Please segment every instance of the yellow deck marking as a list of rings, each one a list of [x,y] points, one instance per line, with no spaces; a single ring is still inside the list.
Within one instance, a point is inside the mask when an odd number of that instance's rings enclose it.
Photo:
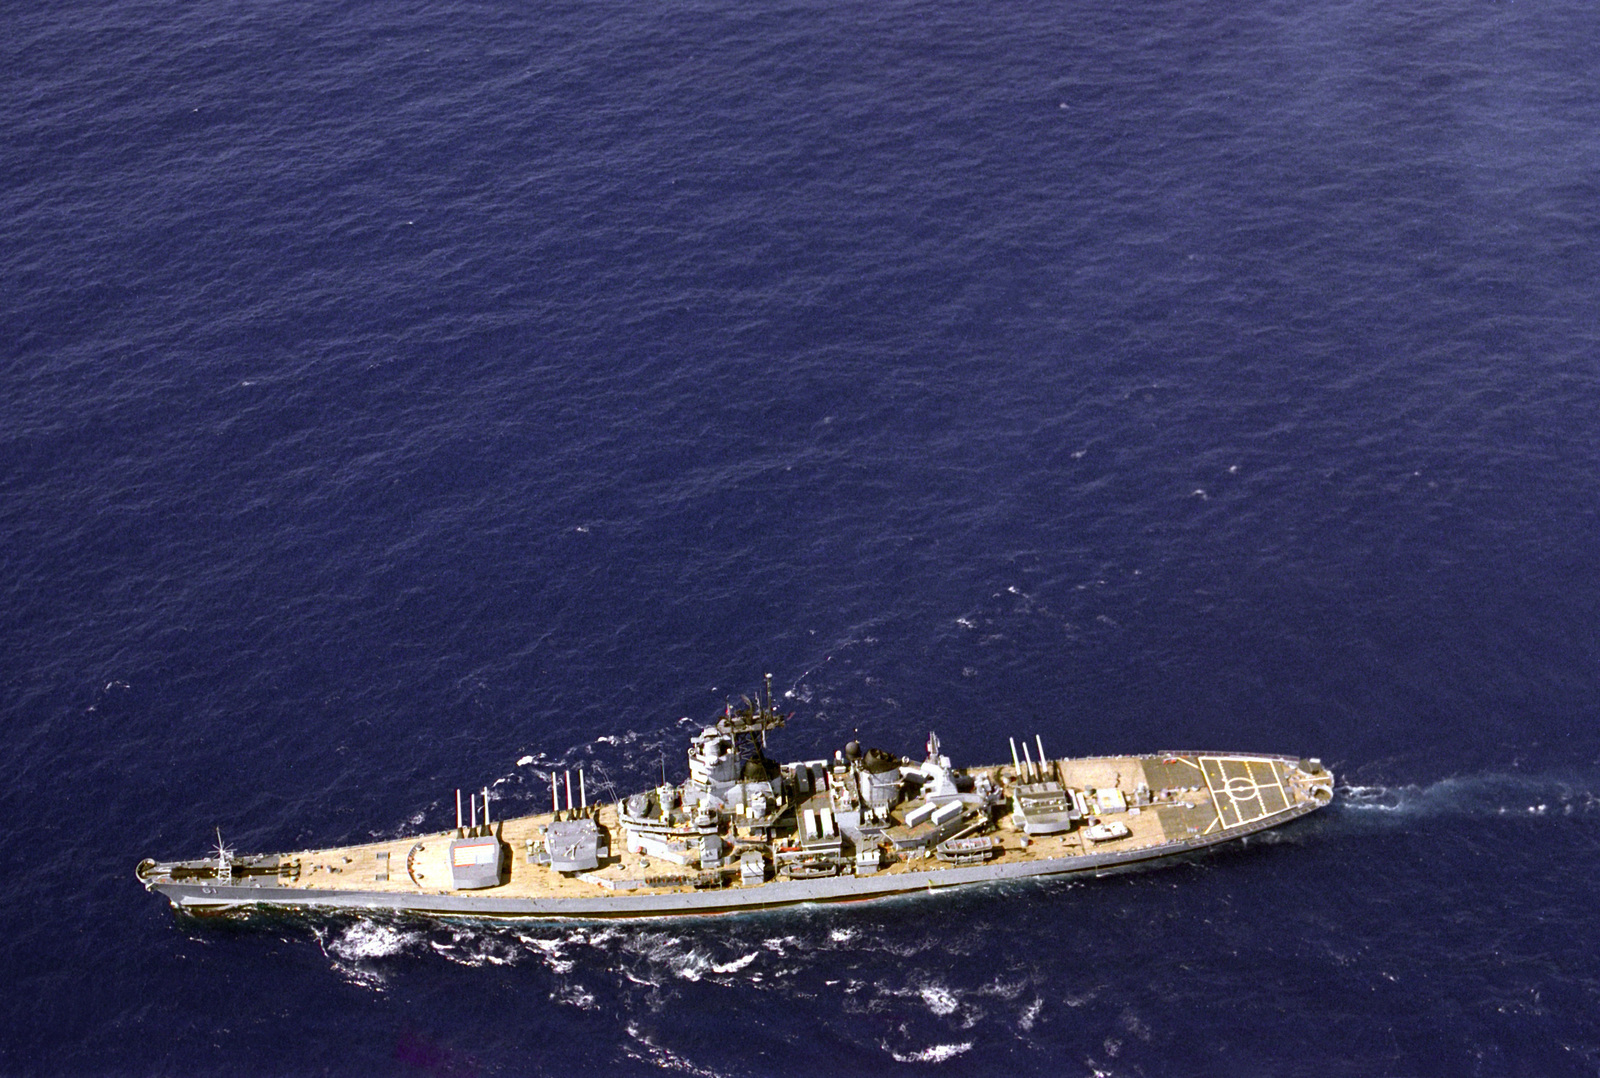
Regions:
[[[1200,767],[1218,814],[1218,822],[1224,830],[1257,822],[1287,810],[1292,806],[1292,801],[1283,785],[1275,761],[1205,756],[1200,758]],[[1262,792],[1276,790],[1282,807],[1269,809]],[[1270,779],[1262,780],[1254,771],[1254,764],[1266,764]],[[1229,775],[1229,763],[1242,765],[1243,774]],[[1217,779],[1213,780],[1213,768]]]
[[[1212,782],[1209,770],[1203,765],[1207,762],[1216,762],[1221,772],[1221,762],[1218,758],[1210,757],[1200,757],[1201,764],[1200,769],[1204,777],[1217,814],[1218,820],[1223,821],[1223,803],[1218,797],[1216,787]],[[1229,826],[1224,823],[1224,827]]]
[[[1286,807],[1291,804],[1291,800],[1281,781],[1281,775],[1277,766],[1274,763],[1271,767],[1274,779],[1274,782],[1283,798],[1284,803]]]
[[[1277,790],[1282,802],[1283,808],[1263,815],[1273,815],[1289,808],[1292,802],[1282,784],[1279,769],[1276,761],[1261,761],[1266,764],[1272,779],[1272,784]],[[1257,783],[1258,791],[1266,789],[1265,785]]]

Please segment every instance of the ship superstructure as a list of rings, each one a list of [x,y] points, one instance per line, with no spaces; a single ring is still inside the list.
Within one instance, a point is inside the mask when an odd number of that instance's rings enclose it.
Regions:
[[[455,829],[401,839],[286,854],[239,857],[219,844],[216,856],[187,862],[140,862],[138,879],[183,911],[204,912],[254,906],[402,910],[426,914],[522,917],[639,917],[737,911],[812,902],[856,900],[1013,878],[1122,871],[1190,854],[1289,822],[1332,801],[1334,776],[1314,758],[1197,752],[1050,760],[1039,737],[1011,742],[1011,763],[956,769],[931,733],[920,758],[902,757],[852,740],[829,756],[780,764],[767,755],[767,736],[787,721],[773,707],[769,675],[764,695],[725,712],[689,740],[686,779],[591,805],[584,774],[551,775],[552,811],[491,822],[488,789],[471,796],[466,817],[457,793]]]

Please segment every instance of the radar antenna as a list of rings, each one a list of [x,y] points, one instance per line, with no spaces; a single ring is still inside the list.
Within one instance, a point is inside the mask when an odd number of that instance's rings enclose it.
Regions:
[[[216,877],[219,883],[228,884],[232,882],[233,867],[232,860],[234,851],[224,844],[220,831],[220,827],[216,827],[216,834],[217,842],[215,851],[217,860]]]
[[[743,696],[738,709],[726,702],[724,716],[717,723],[718,729],[732,740],[739,759],[743,762],[765,759],[766,738],[768,731],[785,726],[788,716],[778,713],[774,706],[772,691],[772,675],[768,672],[765,676],[764,694],[759,692],[753,700],[750,696]]]

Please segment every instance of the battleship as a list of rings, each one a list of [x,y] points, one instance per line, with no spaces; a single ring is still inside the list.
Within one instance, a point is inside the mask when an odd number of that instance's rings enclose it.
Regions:
[[[1009,764],[955,768],[932,733],[919,760],[850,742],[827,757],[779,764],[768,755],[768,737],[790,718],[774,709],[769,674],[763,694],[731,707],[689,740],[687,779],[650,788],[615,800],[590,798],[584,771],[549,772],[550,811],[492,820],[489,788],[469,795],[466,815],[456,790],[454,828],[401,838],[282,854],[240,856],[219,841],[210,856],[186,861],[141,860],[135,873],[142,884],[188,914],[210,914],[259,908],[399,912],[446,917],[610,919],[728,913],[814,903],[859,901],[1023,878],[1103,875],[1159,865],[1279,827],[1330,803],[1335,777],[1315,758],[1202,752],[1050,759],[1039,736],[1009,739]]]

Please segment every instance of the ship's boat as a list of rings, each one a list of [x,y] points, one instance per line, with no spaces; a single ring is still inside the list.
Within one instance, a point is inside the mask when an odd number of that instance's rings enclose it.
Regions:
[[[360,845],[240,857],[219,842],[212,856],[190,861],[141,861],[139,881],[184,912],[205,913],[256,907],[407,911],[427,915],[532,918],[626,918],[730,912],[819,902],[861,900],[1007,879],[1115,872],[1158,864],[1283,825],[1331,802],[1334,776],[1315,759],[1202,751],[1051,760],[1037,735],[1032,746],[1010,740],[1010,763],[956,769],[931,734],[920,760],[851,742],[830,756],[779,764],[767,755],[767,736],[787,720],[773,709],[769,675],[765,696],[728,709],[689,742],[687,778],[612,801],[590,803],[584,773],[551,776],[551,812],[491,821],[488,789],[470,797],[467,817],[457,791],[455,828]]]

